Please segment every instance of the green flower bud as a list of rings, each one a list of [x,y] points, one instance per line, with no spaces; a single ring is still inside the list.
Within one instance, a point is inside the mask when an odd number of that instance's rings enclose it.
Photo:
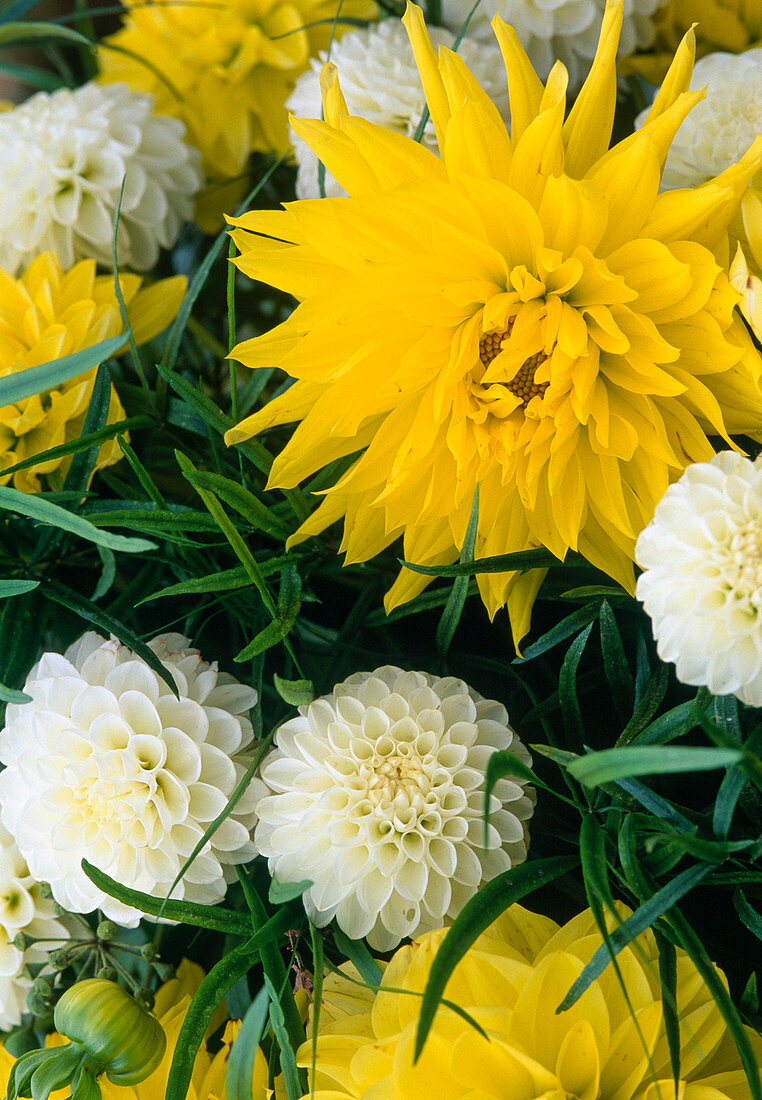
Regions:
[[[89,1065],[96,1076],[104,1072],[113,1083],[121,1085],[135,1084],[147,1078],[162,1059],[166,1046],[166,1038],[160,1023],[117,984],[101,978],[93,978],[76,984],[64,993],[55,1008],[54,1019],[56,1030],[81,1046],[89,1056]]]
[[[119,930],[117,925],[113,922],[109,920],[103,920],[98,924],[96,932],[97,938],[104,941],[108,941],[112,939],[117,935]]]
[[[116,981],[117,975],[116,969],[112,966],[106,965],[98,970],[96,977],[110,981]]]

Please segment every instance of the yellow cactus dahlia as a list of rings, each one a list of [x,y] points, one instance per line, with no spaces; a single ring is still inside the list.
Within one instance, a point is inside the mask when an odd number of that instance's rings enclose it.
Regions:
[[[655,41],[653,52],[627,58],[621,64],[622,71],[638,71],[654,83],[658,83],[666,72],[673,54],[683,36],[695,22],[698,55],[703,56],[717,50],[738,53],[762,45],[762,5],[756,0],[669,0],[654,16]]]
[[[242,172],[251,151],[289,150],[286,100],[300,74],[319,50],[328,48],[334,26],[338,37],[347,26],[342,20],[376,17],[374,0],[345,0],[337,12],[337,0],[181,0],[155,0],[149,4],[128,0],[124,27],[105,40],[98,53],[102,79],[108,82],[125,82],[134,90],[152,92],[156,101],[156,112],[180,118],[188,128],[188,140],[202,152],[204,170],[209,177],[222,180]]]
[[[56,257],[48,251],[36,259],[17,279],[0,269],[0,377],[66,356],[124,332],[112,275],[97,276],[94,260],[81,261],[64,274]],[[31,493],[41,490],[40,475],[64,475],[71,460],[67,457],[51,458],[11,475],[3,476],[3,471],[28,458],[76,438],[80,434],[92,392],[96,371],[91,370],[52,389],[0,408],[0,482],[7,483],[12,476],[15,487]],[[163,280],[144,290],[139,290],[142,279],[134,274],[120,275],[120,284],[135,338],[139,344],[161,332],[176,314],[185,291],[184,276]],[[108,442],[98,452],[97,469],[117,461],[122,455],[114,440]],[[113,423],[123,418],[125,413],[113,389],[107,422]]]
[[[748,1100],[751,1090],[722,1016],[695,967],[684,951],[677,952],[677,1006],[680,1024],[680,1080],[675,1087],[664,1020],[657,950],[650,930],[619,954],[618,963],[626,994],[610,965],[569,1010],[557,1015],[555,1010],[603,940],[589,909],[561,928],[552,921],[514,905],[477,940],[453,973],[444,996],[466,1011],[486,1031],[488,1039],[446,1006],[440,1006],[418,1063],[412,1061],[421,999],[429,972],[446,930],[431,932],[398,951],[385,970],[379,995],[357,983],[357,975],[348,964],[326,978],[318,1034],[313,1100],[562,1100]],[[301,1065],[312,1066],[312,1044],[310,1039],[298,1052]],[[758,1062],[762,1062],[762,1039],[747,1030]]]
[[[712,456],[708,436],[756,430],[762,425],[761,360],[734,308],[739,300],[716,256],[727,251],[727,227],[750,178],[762,164],[762,138],[741,161],[701,186],[660,195],[660,174],[672,137],[702,93],[686,93],[692,66],[691,37],[684,42],[644,127],[609,150],[616,95],[615,55],[622,18],[622,0],[609,0],[593,69],[566,118],[566,71],[557,64],[543,87],[511,29],[497,17],[493,25],[507,67],[512,119],[511,134],[459,56],[444,48],[436,58],[418,8],[410,4],[406,20],[443,158],[410,140],[348,114],[331,65],[323,70],[325,121],[294,121],[294,126],[352,197],[295,202],[282,211],[252,212],[234,221],[240,271],[293,294],[300,302],[290,319],[269,333],[238,345],[232,354],[250,367],[281,366],[297,383],[226,435],[232,444],[273,425],[302,421],[271,469],[271,486],[292,486],[335,459],[361,453],[291,540],[299,542],[344,516],[343,549],[349,562],[369,559],[403,535],[405,560],[437,566],[457,560],[478,486],[478,558],[544,546],[560,559],[573,548],[632,591],[634,542],[664,491],[686,464]],[[491,615],[507,603],[516,641],[525,635],[542,571],[479,575],[481,595]],[[386,597],[388,609],[419,594],[429,579],[405,569]]]

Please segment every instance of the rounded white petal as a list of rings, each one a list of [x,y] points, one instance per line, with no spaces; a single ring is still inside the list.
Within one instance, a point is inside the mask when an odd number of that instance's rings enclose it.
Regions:
[[[83,857],[121,883],[164,897],[185,860],[211,821],[220,814],[252,757],[239,747],[251,740],[251,724],[242,715],[222,710],[228,699],[237,710],[249,709],[257,694],[225,677],[218,692],[216,665],[207,664],[180,634],[154,638],[151,647],[185,692],[177,700],[154,671],[125,646],[90,633],[71,646],[64,658],[46,654],[33,671],[32,702],[9,708],[5,729],[0,730],[0,757],[7,765],[0,777],[3,825],[12,832],[22,857],[37,880],[49,882],[56,902],[77,913],[99,909],[116,922],[134,927],[140,917],[138,911],[113,900],[93,885],[80,869]],[[207,903],[220,902],[226,891],[225,870],[252,857],[253,806],[264,790],[256,783],[196,858],[172,896]],[[5,898],[0,891],[0,928],[27,915],[29,889],[10,877]],[[233,746],[232,758],[211,741],[210,730],[224,725],[224,741]],[[215,697],[215,707],[196,701]],[[63,678],[65,691],[55,690]]]
[[[762,706],[762,465],[730,451],[717,454],[710,462],[690,465],[678,482],[669,488],[657,506],[652,520],[638,538],[634,558],[644,571],[637,583],[636,594],[649,615],[660,658],[675,663],[678,679],[688,684],[707,686],[715,695],[733,694],[749,705]]]
[[[78,88],[36,93],[18,107],[0,114],[0,224],[0,267],[14,275],[45,250],[54,251],[65,270],[85,257],[111,267],[113,224],[123,178],[126,182],[120,213],[117,253],[118,265],[148,271],[158,260],[159,246],[172,247],[184,222],[192,219],[194,196],[204,182],[199,168],[200,154],[183,141],[184,127],[178,120],[153,113],[153,96],[135,92],[120,84],[104,87],[91,82]]]
[[[508,724],[505,709],[497,702],[485,700],[461,681],[385,666],[370,673],[355,673],[327,695],[300,709],[300,717],[283,724],[276,734],[276,745],[261,764],[260,775],[267,793],[257,804],[256,846],[269,860],[270,871],[282,882],[312,881],[304,896],[306,912],[322,926],[334,917],[350,937],[366,936],[373,947],[390,951],[404,936],[415,936],[454,917],[483,881],[524,859],[534,792],[519,781],[500,781],[490,799],[489,850],[483,851],[484,767],[494,751],[508,746],[527,762],[530,757]]]

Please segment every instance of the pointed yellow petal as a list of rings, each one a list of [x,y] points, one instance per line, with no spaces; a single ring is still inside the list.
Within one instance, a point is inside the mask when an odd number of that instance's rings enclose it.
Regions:
[[[320,84],[323,106],[324,117],[326,122],[335,128],[340,128],[342,120],[349,116],[349,111],[338,81],[338,71],[334,64],[328,62],[321,68],[320,79]]]
[[[566,148],[565,171],[572,176],[582,177],[595,162],[609,147],[616,103],[616,54],[623,18],[623,0],[608,0],[596,54],[590,72],[565,123],[563,134]]]
[[[187,289],[187,279],[183,276],[175,276],[170,278],[161,280],[144,290],[139,291],[127,309],[135,341],[140,346],[164,330],[176,315]]]
[[[444,147],[446,130],[450,117],[450,110],[447,94],[439,69],[437,58],[426,28],[423,13],[420,7],[408,0],[407,8],[402,20],[408,34],[417,64],[440,149]]]
[[[695,33],[692,27],[683,38],[667,73],[661,85],[645,120],[645,124],[654,120],[675,102],[679,95],[689,90],[693,67],[695,59],[696,45]]]
[[[543,86],[519,40],[515,30],[510,26],[497,14],[491,23],[505,63],[507,73],[511,116],[511,140],[515,144],[538,113],[543,93]]]

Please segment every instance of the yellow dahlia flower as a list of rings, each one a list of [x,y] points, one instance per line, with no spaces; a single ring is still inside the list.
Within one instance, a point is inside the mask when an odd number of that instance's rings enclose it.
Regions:
[[[135,90],[153,93],[158,114],[174,115],[186,124],[189,142],[201,150],[205,174],[217,180],[241,173],[251,152],[288,151],[288,116],[284,105],[298,75],[307,68],[310,57],[329,46],[338,0],[181,0],[155,0],[151,4],[128,0],[124,27],[106,39],[98,54],[102,80],[126,83]],[[374,0],[344,0],[339,9],[339,20],[376,17]],[[338,21],[335,34],[340,36],[346,25]]]
[[[720,1012],[686,952],[677,950],[677,1003],[680,1022],[681,1079],[675,1091],[663,1012],[657,948],[649,931],[618,955],[619,970],[627,989],[625,995],[610,965],[570,1010],[556,1016],[556,1008],[603,940],[589,909],[564,926],[514,905],[477,940],[453,973],[444,996],[464,1009],[487,1031],[488,1039],[444,1005],[440,1007],[418,1063],[412,1061],[421,1000],[402,991],[422,992],[445,930],[428,933],[397,952],[386,968],[378,996],[334,973],[326,977],[318,1033],[314,1100],[563,1100],[748,1100],[749,1086]],[[308,1068],[313,1063],[310,1039],[299,1051],[299,1061]],[[762,1063],[762,1038],[748,1031],[758,1060]],[[345,963],[344,974],[357,979],[357,973]]]
[[[669,0],[654,17],[655,40],[654,51],[625,59],[621,65],[623,71],[638,71],[653,83],[659,83],[668,68],[673,55],[683,36],[695,22],[698,55],[702,56],[717,50],[740,53],[752,47],[762,45],[762,5],[756,0]]]
[[[666,488],[686,464],[714,453],[706,434],[752,431],[762,427],[761,360],[734,308],[740,298],[714,254],[727,251],[727,227],[748,181],[762,163],[762,138],[740,162],[700,187],[659,194],[660,173],[674,133],[701,93],[685,94],[693,62],[689,35],[643,128],[609,150],[616,95],[615,58],[623,3],[609,0],[595,62],[574,106],[566,118],[566,72],[557,64],[543,87],[511,29],[496,17],[493,27],[507,64],[512,120],[510,137],[494,106],[455,52],[432,49],[419,9],[411,4],[406,18],[443,159],[403,136],[349,116],[330,64],[323,72],[325,121],[294,120],[294,126],[352,197],[295,202],[282,211],[250,212],[235,221],[240,271],[293,294],[300,302],[290,319],[268,334],[239,344],[232,354],[250,367],[280,366],[298,380],[285,393],[227,433],[232,444],[273,425],[303,421],[272,467],[270,486],[292,486],[336,458],[362,452],[290,541],[304,540],[345,516],[343,547],[348,561],[367,560],[403,534],[405,559],[434,566],[456,561],[479,487],[478,557],[544,546],[561,559],[572,548],[633,591],[633,543]],[[507,603],[516,641],[525,634],[542,572],[479,575],[481,595],[491,615]],[[421,592],[428,579],[405,569],[387,596],[387,610]]]
[[[48,251],[36,259],[17,279],[0,269],[0,377],[75,353],[124,331],[111,275],[97,276],[94,260],[81,261],[64,274],[56,257]],[[0,482],[6,483],[12,475],[15,488],[32,493],[41,490],[40,475],[65,474],[70,458],[53,458],[4,478],[2,471],[24,460],[77,437],[81,431],[95,379],[94,369],[54,388],[0,409]],[[120,275],[120,283],[136,342],[142,343],[161,332],[174,317],[184,294],[186,282],[183,276],[164,280],[140,291],[141,278],[131,274]],[[118,461],[122,454],[113,440],[99,450],[96,469]],[[113,388],[107,422],[112,423],[124,418],[124,411]]]
[[[103,1100],[164,1100],[169,1073],[180,1030],[192,998],[203,978],[203,971],[195,964],[184,960],[177,969],[177,977],[167,982],[158,990],[153,1011],[166,1034],[167,1046],[163,1059],[151,1075],[139,1083],[127,1086],[112,1084],[105,1075],[98,1078]],[[240,1021],[229,1021],[225,1028],[220,1049],[212,1056],[203,1044],[197,1055],[187,1100],[225,1100],[225,1073],[231,1046],[240,1027]],[[256,1054],[252,1084],[252,1100],[265,1100],[269,1095],[267,1062],[260,1048]],[[15,1059],[0,1045],[0,1091],[5,1095],[9,1074]],[[66,1040],[58,1034],[49,1035],[46,1045],[50,1047],[63,1045]],[[70,1090],[66,1087],[51,1093],[51,1100],[66,1100]],[[224,1015],[218,1012],[213,1019],[207,1034],[218,1028],[224,1021]]]

